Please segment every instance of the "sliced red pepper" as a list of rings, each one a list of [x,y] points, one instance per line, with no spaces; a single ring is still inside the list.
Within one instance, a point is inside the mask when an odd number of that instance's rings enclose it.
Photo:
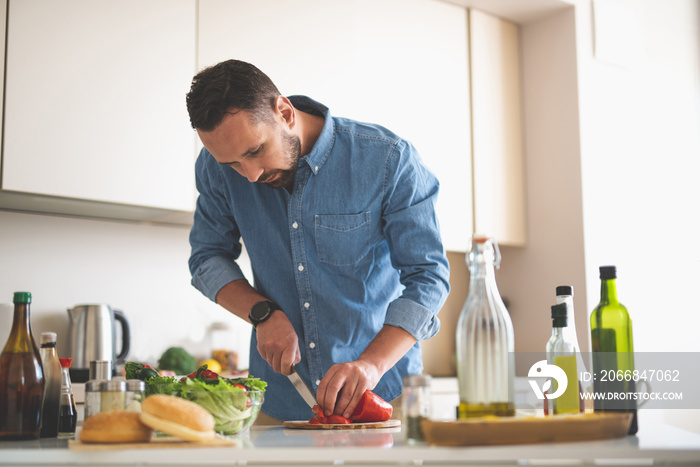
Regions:
[[[312,408],[314,415],[309,421],[309,423],[314,424],[350,424],[353,422],[351,420],[341,415],[336,414],[332,414],[327,417],[323,415],[323,410],[317,405]]]
[[[393,407],[379,396],[367,389],[350,417],[353,422],[374,422],[385,421],[390,419],[393,411]]]
[[[336,414],[332,414],[326,417],[326,422],[324,423],[333,424],[351,424],[352,422],[351,420],[341,415]]]
[[[322,410],[319,405],[314,405],[316,406],[312,407],[312,411],[314,412],[314,416],[309,420],[309,423],[316,424],[325,424],[326,422],[326,418],[323,414]]]

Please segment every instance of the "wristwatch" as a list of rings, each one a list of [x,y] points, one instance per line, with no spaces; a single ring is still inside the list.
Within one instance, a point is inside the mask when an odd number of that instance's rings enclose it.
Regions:
[[[282,309],[278,304],[272,301],[266,300],[258,302],[252,306],[248,317],[252,324],[255,329],[259,324],[260,324],[268,319],[271,315],[273,311]]]

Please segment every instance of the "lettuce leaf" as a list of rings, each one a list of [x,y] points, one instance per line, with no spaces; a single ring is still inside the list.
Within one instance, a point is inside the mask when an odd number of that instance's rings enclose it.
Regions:
[[[248,399],[247,393],[243,388],[232,385],[222,380],[217,384],[208,384],[202,381],[194,379],[188,379],[182,384],[181,393],[182,397],[197,403],[211,413],[215,421],[215,431],[226,434],[237,433],[246,421],[252,414],[252,407],[247,407]]]

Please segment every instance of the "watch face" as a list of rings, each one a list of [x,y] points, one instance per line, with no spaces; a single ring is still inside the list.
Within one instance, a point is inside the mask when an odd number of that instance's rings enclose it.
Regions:
[[[262,301],[264,302],[259,302],[254,305],[251,310],[250,314],[252,320],[258,321],[266,319],[270,312],[270,302],[266,301]]]

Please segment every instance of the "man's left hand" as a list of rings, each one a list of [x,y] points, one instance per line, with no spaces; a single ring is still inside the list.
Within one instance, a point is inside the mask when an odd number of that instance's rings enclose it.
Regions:
[[[366,361],[356,360],[354,361],[333,365],[324,376],[318,388],[317,395],[317,401],[327,417],[334,412],[349,419],[366,389],[372,390],[382,376],[376,366]]]

